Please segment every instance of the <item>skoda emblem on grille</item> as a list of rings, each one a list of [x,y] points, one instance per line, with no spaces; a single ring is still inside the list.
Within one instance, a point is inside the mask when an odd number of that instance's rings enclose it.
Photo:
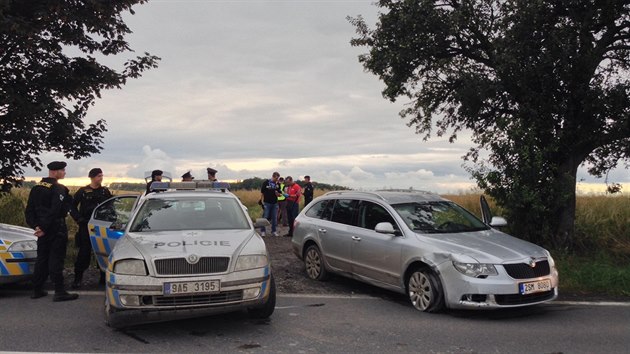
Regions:
[[[197,255],[193,254],[192,254],[187,257],[187,262],[190,264],[195,264],[199,261],[199,257]]]
[[[531,258],[528,264],[529,264],[530,267],[533,268],[536,266],[536,262],[534,258]]]

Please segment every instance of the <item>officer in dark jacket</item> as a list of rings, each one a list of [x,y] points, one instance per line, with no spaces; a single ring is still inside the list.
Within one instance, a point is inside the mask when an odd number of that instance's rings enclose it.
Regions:
[[[155,181],[156,181],[160,182],[162,179],[163,171],[161,170],[153,170],[151,174],[151,181],[148,182],[146,186],[146,194],[152,193],[151,192],[151,188],[150,190],[151,184]]]
[[[88,176],[91,180],[90,184],[79,189],[75,194],[73,200],[73,206],[78,212],[75,220],[79,227],[78,231],[75,237],[75,243],[78,249],[77,258],[74,267],[75,275],[72,287],[76,289],[81,287],[82,283],[83,273],[89,266],[92,254],[88,228],[88,223],[91,217],[93,211],[99,204],[113,196],[107,187],[102,186],[103,174],[101,168],[94,168],[89,171]],[[104,283],[104,275],[101,271],[101,278],[100,283]]]
[[[57,182],[65,177],[66,162],[55,161],[48,164],[49,177],[43,179],[31,189],[25,211],[26,222],[35,230],[34,234],[37,238],[37,257],[33,277],[34,290],[31,298],[35,299],[46,296],[47,292],[43,288],[45,282],[49,275],[54,284],[55,294],[52,301],[63,301],[74,300],[78,298],[78,294],[67,293],[64,286],[63,272],[68,236],[68,232],[65,219],[71,207],[71,197],[67,188]]]
[[[305,181],[303,196],[304,194],[304,207],[305,207],[313,200],[314,192],[314,187],[312,183],[311,182],[311,177],[307,175],[305,176],[304,177],[304,183]]]

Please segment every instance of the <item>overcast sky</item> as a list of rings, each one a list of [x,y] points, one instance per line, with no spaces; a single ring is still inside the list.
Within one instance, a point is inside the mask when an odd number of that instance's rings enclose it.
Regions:
[[[317,181],[368,189],[388,187],[426,189],[442,193],[466,191],[475,186],[462,166],[462,157],[472,145],[468,134],[462,134],[454,145],[436,137],[425,143],[398,115],[406,101],[391,103],[381,97],[382,84],[375,75],[364,72],[357,58],[367,48],[352,48],[348,42],[356,33],[345,17],[361,15],[372,25],[376,22],[378,10],[373,1],[325,0],[299,1],[228,0],[170,1],[151,0],[148,4],[133,7],[137,14],[124,17],[134,33],[127,38],[138,54],[147,51],[162,58],[158,68],[147,72],[140,79],[132,80],[121,90],[105,92],[88,115],[88,120],[107,119],[108,129],[102,154],[78,161],[69,161],[67,177],[84,177],[92,166],[104,168],[107,182],[131,178],[142,178],[144,171],[160,168],[178,176],[189,170],[198,178],[205,178],[205,167],[216,167],[219,179],[239,179],[268,176],[274,171],[299,177],[309,174]],[[630,187],[630,172],[618,168],[609,178]],[[583,186],[596,181],[582,169],[578,174]],[[52,153],[42,157],[45,162],[60,157]],[[28,169],[27,176],[39,176],[36,172]]]

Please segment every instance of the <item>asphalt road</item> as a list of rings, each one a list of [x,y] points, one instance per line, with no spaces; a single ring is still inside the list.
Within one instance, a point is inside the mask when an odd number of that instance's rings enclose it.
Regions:
[[[98,292],[84,292],[76,302],[52,303],[51,296],[36,300],[28,299],[28,292],[20,291],[0,292],[0,351],[93,352],[276,352],[284,353],[341,352],[381,353],[398,352],[447,353],[630,353],[630,306],[594,305],[555,303],[522,309],[494,311],[459,311],[433,315],[420,313],[411,308],[402,297],[394,296],[388,298],[363,296],[279,295],[275,313],[269,321],[251,320],[243,313],[137,326],[121,331],[112,330],[104,325],[102,315],[104,296]]]

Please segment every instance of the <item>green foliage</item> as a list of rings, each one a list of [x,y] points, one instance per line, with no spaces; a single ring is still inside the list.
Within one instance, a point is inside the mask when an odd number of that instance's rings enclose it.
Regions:
[[[116,70],[97,62],[96,55],[113,56],[133,52],[124,38],[131,32],[122,19],[123,13],[128,11],[133,14],[132,5],[146,3],[146,0],[79,1],[63,0],[44,0],[25,1],[8,0],[0,2],[0,128],[2,144],[0,151],[0,179],[6,183],[19,183],[25,167],[29,166],[41,170],[42,163],[38,157],[44,151],[54,151],[63,153],[65,157],[78,159],[100,152],[106,127],[104,119],[87,125],[84,121],[88,110],[101,95],[102,90],[122,87],[128,79],[139,77],[143,71],[157,66],[158,58],[147,53],[124,61],[122,70]]]
[[[22,226],[26,226],[24,210],[25,208],[25,202],[26,200],[18,195],[11,193],[0,193],[0,223],[4,223],[14,225]]]
[[[630,296],[630,262],[621,262],[610,257],[603,253],[591,257],[557,254],[554,257],[560,276],[560,289],[564,292],[581,292],[625,296]]]
[[[559,0],[555,1],[523,0],[419,0],[381,0],[378,4],[383,10],[375,29],[370,29],[361,17],[349,19],[356,28],[359,37],[351,40],[352,46],[368,46],[369,52],[358,57],[365,69],[377,75],[385,84],[383,96],[392,101],[404,96],[412,102],[400,114],[427,140],[435,130],[437,136],[447,135],[452,143],[461,130],[469,130],[476,145],[464,158],[473,164],[466,166],[480,187],[506,209],[506,215],[516,235],[526,239],[560,248],[572,248],[574,231],[576,175],[578,166],[583,163],[590,163],[589,173],[599,176],[630,159],[630,77],[626,74],[630,64],[630,3],[618,1]]]

